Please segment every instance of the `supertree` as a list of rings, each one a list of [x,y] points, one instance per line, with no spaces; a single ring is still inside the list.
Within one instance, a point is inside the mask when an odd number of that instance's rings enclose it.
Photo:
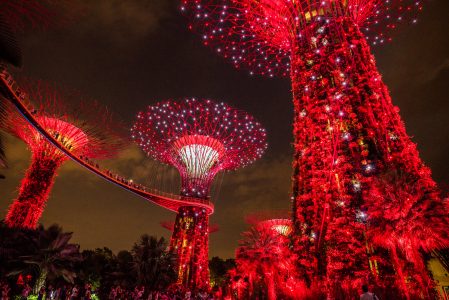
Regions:
[[[46,131],[51,133],[59,142],[72,152],[87,159],[97,159],[113,157],[124,144],[116,124],[112,121],[110,113],[94,102],[78,103],[76,109],[71,109],[63,102],[75,97],[79,101],[79,96],[76,92],[70,93],[63,88],[52,84],[39,81],[29,81],[24,84],[24,90],[37,107],[33,114]],[[11,106],[5,124],[5,130],[25,142],[32,153],[31,163],[20,186],[18,195],[9,208],[5,221],[8,226],[35,229],[43,212],[50,193],[59,167],[66,161],[67,157],[53,146],[44,138]]]
[[[270,230],[273,230],[273,232],[288,237],[293,232],[292,222],[290,217],[291,213],[287,210],[265,210],[263,211],[259,211],[247,214],[245,217],[246,222],[254,227],[259,228],[263,227]]]
[[[418,229],[421,237],[431,230],[439,231],[430,235],[433,239],[413,245],[423,250],[437,246],[446,241],[444,233],[448,227],[430,229],[425,222],[417,224],[413,215],[421,214],[419,206],[426,202],[428,207],[442,208],[443,204],[429,170],[421,160],[414,144],[406,133],[398,108],[393,105],[389,92],[378,71],[369,44],[381,44],[390,40],[392,31],[402,24],[416,22],[415,14],[422,9],[422,1],[409,0],[183,0],[181,8],[192,20],[188,28],[201,32],[203,42],[228,59],[238,68],[243,67],[249,68],[251,74],[291,76],[294,109],[293,214],[295,237],[295,250],[299,257],[299,266],[307,285],[317,282],[323,282],[332,297],[345,292],[354,293],[355,283],[371,276],[365,244],[369,226],[358,217],[370,211],[366,203],[380,176],[390,170],[402,170],[409,175],[401,188],[420,192],[421,198],[407,197],[400,200],[407,204],[409,222],[414,222],[412,231],[404,230],[396,233],[404,245],[410,246]],[[428,279],[422,279],[421,289],[426,289],[430,284]],[[447,224],[447,216],[443,216],[440,224]],[[420,219],[427,219],[432,210],[426,210],[428,214]],[[337,287],[343,287],[344,292],[336,291]]]
[[[251,116],[239,110],[233,108],[223,103],[218,103],[208,100],[200,101],[193,98],[180,101],[167,101],[159,103],[138,114],[136,123],[132,128],[132,137],[149,156],[159,161],[177,168],[181,177],[181,196],[200,198],[209,201],[209,192],[211,184],[216,174],[221,171],[227,171],[246,166],[262,156],[267,146],[265,129]],[[181,207],[178,212],[171,241],[171,249],[178,254],[178,283],[193,289],[207,288],[209,283],[208,272],[208,228],[209,216],[207,210],[196,207],[192,202],[192,206]]]
[[[291,219],[269,219],[271,220],[266,220],[259,222],[258,227],[261,227],[268,228],[274,232],[275,233],[284,236],[288,236],[291,234],[292,230],[292,223]]]

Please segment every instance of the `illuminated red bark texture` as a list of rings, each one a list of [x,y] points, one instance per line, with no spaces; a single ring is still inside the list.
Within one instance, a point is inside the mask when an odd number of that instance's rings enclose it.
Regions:
[[[414,14],[422,9],[422,1],[404,0],[391,1],[369,0],[327,0],[321,1],[251,0],[184,0],[181,8],[192,20],[189,28],[200,32],[203,42],[228,59],[238,68],[243,67],[250,69],[250,74],[291,76],[294,110],[294,131],[293,194],[294,248],[299,257],[299,270],[308,286],[319,283],[331,298],[356,296],[362,282],[373,282],[385,287],[391,283],[392,269],[390,256],[406,260],[402,267],[412,264],[415,271],[405,275],[397,269],[397,285],[407,296],[415,287],[412,283],[417,281],[419,288],[416,294],[425,297],[432,285],[426,271],[420,251],[429,251],[447,243],[447,217],[435,183],[420,158],[415,145],[407,135],[397,107],[393,105],[387,89],[378,71],[368,43],[380,44],[390,40],[389,32],[397,28],[400,23],[417,23]],[[385,174],[398,170],[406,174],[399,186]],[[393,187],[402,197],[395,197],[385,192],[385,187]],[[385,234],[390,235],[387,242],[380,242]],[[392,219],[396,226],[388,227]],[[430,220],[442,226],[430,225]]]
[[[308,278],[326,275],[330,285],[335,284],[343,286],[345,290],[356,289],[358,280],[367,280],[370,272],[365,244],[366,219],[379,203],[365,203],[374,195],[370,192],[384,174],[392,170],[402,170],[408,175],[407,180],[400,185],[395,185],[398,193],[411,185],[418,190],[425,191],[422,199],[415,199],[417,203],[422,200],[440,203],[438,192],[429,172],[420,159],[416,147],[407,135],[404,126],[376,67],[368,45],[359,30],[350,19],[341,18],[328,24],[324,21],[311,24],[306,30],[313,42],[299,42],[298,49],[292,56],[292,80],[295,110],[295,120],[294,125],[296,158],[294,162],[294,205],[296,229],[299,237],[296,242],[296,247],[303,260],[303,265]],[[420,280],[422,292],[432,287],[428,278]],[[421,257],[421,274],[427,274]],[[326,264],[321,258],[326,255]],[[414,258],[414,264],[420,264]],[[418,226],[427,224],[420,222]]]
[[[251,116],[242,111],[233,108],[223,103],[216,103],[210,100],[200,101],[194,98],[177,101],[167,101],[159,103],[138,114],[136,123],[132,128],[132,137],[147,154],[153,158],[177,168],[181,176],[181,195],[187,198],[204,199],[205,203],[210,201],[210,188],[216,174],[221,171],[233,170],[246,166],[262,156],[267,146],[265,129]],[[193,290],[204,289],[209,289],[208,251],[209,233],[209,215],[204,209],[197,207],[193,205],[180,208],[177,215],[171,241],[171,250],[176,252],[178,256],[178,284]]]
[[[71,96],[76,96],[79,102],[79,94],[72,94],[54,85],[38,81],[26,81],[22,86],[37,108],[35,112],[36,118],[44,129],[53,135],[58,142],[72,152],[87,159],[112,157],[123,147],[123,143],[110,118],[110,113],[103,109],[94,102],[84,103],[80,101],[75,109],[70,109],[63,104],[64,100],[68,100]],[[7,106],[7,118],[4,129],[25,142],[32,153],[31,160],[31,165],[27,171],[19,189],[18,197],[13,201],[8,211],[5,222],[8,226],[32,229],[36,228],[50,194],[58,168],[68,159],[64,154],[54,147],[29,124],[12,106]]]
[[[204,210],[197,207],[182,207],[176,217],[175,226],[171,240],[170,248],[177,252],[179,264],[178,269],[178,283],[189,287],[193,289],[202,288],[208,288],[209,283],[208,252],[209,236],[208,231],[209,217]]]
[[[6,224],[11,227],[18,227],[30,229],[34,229],[38,225],[38,221],[43,213],[44,209],[54,182],[57,168],[62,164],[63,160],[56,160],[50,159],[44,155],[40,155],[40,157],[36,157],[33,155],[31,165],[27,171],[25,177],[22,181],[17,199],[13,202],[8,211],[5,221]]]

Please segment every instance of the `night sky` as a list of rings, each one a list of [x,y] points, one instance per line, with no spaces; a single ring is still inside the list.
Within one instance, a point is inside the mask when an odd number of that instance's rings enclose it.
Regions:
[[[201,44],[200,38],[187,30],[187,20],[179,14],[176,0],[86,0],[85,15],[65,27],[22,37],[25,61],[20,73],[33,78],[57,82],[98,100],[113,111],[117,120],[130,127],[137,112],[146,106],[164,99],[190,97],[208,98],[226,102],[255,116],[268,130],[269,148],[264,158],[250,167],[225,175],[211,222],[218,224],[220,230],[210,236],[210,256],[232,257],[241,233],[247,227],[243,216],[255,212],[290,208],[291,140],[292,107],[289,80],[252,77],[247,72],[235,69],[226,61]],[[373,49],[379,68],[391,91],[394,103],[399,106],[409,134],[418,145],[422,159],[433,169],[434,179],[447,191],[449,184],[449,35],[449,0],[430,0],[420,18],[419,23],[398,33],[391,44]],[[74,239],[83,249],[107,246],[116,251],[130,248],[142,233],[146,233],[169,238],[170,233],[159,225],[160,221],[174,220],[174,214],[103,181],[68,161],[60,171],[46,209],[41,220],[46,226],[58,222],[65,230],[74,232]],[[0,181],[0,218],[5,217],[7,208],[17,193],[17,188],[31,157],[24,143],[7,136],[6,141],[9,169],[1,171],[7,178]],[[137,146],[130,146],[116,159],[103,163],[123,175],[145,184],[157,171]]]

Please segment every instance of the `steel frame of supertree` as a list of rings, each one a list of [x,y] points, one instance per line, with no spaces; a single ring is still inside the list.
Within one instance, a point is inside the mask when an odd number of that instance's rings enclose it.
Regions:
[[[39,27],[47,27],[55,22],[60,16],[57,11],[63,8],[62,3],[66,4],[68,2],[64,0],[60,2],[51,0],[38,1],[30,0],[13,1],[1,0],[0,5],[1,14],[3,19],[7,20],[8,24],[17,30],[23,30],[26,26]]]
[[[52,134],[55,139],[67,148],[71,152],[89,159],[112,158],[124,145],[118,129],[111,119],[110,113],[94,102],[78,103],[76,109],[71,109],[63,102],[72,96],[79,97],[76,93],[69,93],[61,87],[40,81],[29,81],[24,84],[26,92],[39,109],[34,111],[34,115],[44,129]],[[3,129],[25,142],[32,153],[30,165],[20,186],[18,195],[9,208],[5,221],[8,226],[32,229],[36,228],[50,194],[58,169],[67,159],[66,155],[61,152],[52,145],[11,106],[7,106],[8,114]]]
[[[420,159],[416,147],[407,134],[404,125],[376,66],[375,60],[370,51],[370,45],[381,44],[391,40],[391,33],[402,23],[416,23],[415,15],[423,8],[421,0],[182,0],[181,9],[191,20],[189,28],[200,33],[204,43],[232,62],[236,68],[248,68],[251,74],[291,76],[294,109],[293,214],[295,237],[294,247],[299,257],[299,267],[307,286],[319,282],[332,298],[341,291],[336,290],[338,286],[348,293],[354,293],[355,285],[374,276],[378,284],[383,284],[376,270],[370,270],[368,257],[372,255],[366,240],[371,228],[388,221],[387,217],[374,218],[370,217],[370,209],[375,211],[380,208],[368,200],[390,170],[402,170],[409,175],[401,188],[420,192],[422,197],[407,197],[384,200],[406,203],[400,217],[415,230],[411,231],[404,227],[394,233],[401,242],[395,246],[403,250],[412,245],[423,250],[439,246],[447,241],[444,231],[437,228],[430,241],[418,243],[414,236],[422,238],[431,230],[424,220],[432,218],[432,210],[427,209],[425,216],[419,208],[429,205],[440,212],[444,206],[429,170]],[[415,260],[410,260],[420,270],[406,280],[422,282],[419,293],[424,293],[433,285],[422,269],[423,264]],[[447,224],[447,214],[438,219],[440,224]],[[389,210],[386,214],[399,216],[395,210]]]
[[[267,146],[265,129],[250,115],[222,103],[216,103],[210,100],[201,101],[191,98],[180,101],[165,101],[152,106],[138,114],[136,123],[132,128],[132,137],[149,156],[163,163],[171,165],[177,168],[181,177],[181,196],[201,198],[209,200],[209,192],[211,184],[216,174],[221,171],[227,171],[246,166],[262,156]],[[208,255],[209,212],[195,206],[192,202],[192,206],[181,207],[177,214],[170,246],[178,254],[178,284],[193,289],[209,288]]]
[[[16,66],[20,66],[22,62],[22,56],[20,47],[16,36],[16,32],[23,31],[29,27],[42,29],[62,25],[72,18],[80,11],[73,2],[65,0],[58,1],[50,0],[34,1],[36,0],[22,0],[18,1],[0,0],[0,60],[5,60]]]
[[[58,23],[57,19],[61,19],[61,15],[57,14],[56,10],[60,11],[68,4],[66,0],[55,2],[53,0],[45,1],[24,0],[20,1],[16,1],[0,0],[0,63],[6,62],[18,67],[22,65],[22,53],[16,34],[17,31],[23,31],[27,26],[44,28],[52,24]],[[0,167],[6,167],[6,160],[2,146],[1,134],[0,136]],[[4,109],[0,101],[0,127],[3,120],[2,112]]]

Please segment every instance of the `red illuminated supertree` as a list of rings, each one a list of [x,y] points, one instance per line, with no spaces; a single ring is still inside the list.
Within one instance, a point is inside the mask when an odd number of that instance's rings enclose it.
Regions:
[[[233,170],[247,165],[261,157],[267,147],[265,129],[250,115],[221,103],[216,103],[209,100],[201,101],[194,99],[186,99],[182,101],[168,101],[159,103],[138,114],[137,121],[132,129],[132,137],[149,156],[157,160],[177,168],[181,176],[181,195],[187,198],[194,197],[209,200],[209,189],[216,174],[221,171]],[[209,217],[206,210],[191,205],[179,209],[171,242],[171,248],[178,253],[178,283],[193,289],[209,287],[208,260],[208,223]]]
[[[354,292],[355,285],[373,275],[369,267],[368,251],[365,246],[368,227],[362,216],[368,212],[367,200],[383,174],[392,170],[402,170],[408,174],[400,189],[420,192],[421,197],[406,197],[400,201],[407,202],[407,222],[413,222],[414,231],[403,230],[399,232],[402,245],[409,247],[417,230],[421,229],[420,236],[431,230],[429,224],[416,222],[431,218],[431,209],[424,210],[428,214],[417,217],[423,204],[440,209],[443,204],[429,170],[420,159],[415,145],[407,135],[397,107],[393,105],[388,91],[377,69],[369,44],[381,44],[391,39],[390,32],[401,24],[416,22],[415,13],[421,10],[423,1],[416,0],[183,0],[181,8],[192,20],[189,27],[200,32],[204,43],[231,61],[237,67],[247,67],[252,74],[291,76],[294,110],[293,215],[295,238],[295,249],[299,257],[300,269],[307,284],[324,281],[331,296]],[[445,242],[444,229],[431,235],[433,239],[425,244],[413,244],[425,251],[429,245],[436,247]],[[421,290],[429,287],[428,280],[422,280]],[[447,216],[443,216],[439,224],[447,224]],[[384,218],[375,222],[387,222]],[[336,291],[341,287],[345,292]],[[393,210],[386,214],[396,214]]]
[[[51,84],[40,82],[31,82],[23,87],[38,109],[33,113],[44,129],[51,133],[60,143],[74,153],[87,159],[112,157],[122,147],[123,143],[118,134],[108,112],[92,102],[86,103],[84,108],[82,104],[77,104],[77,108],[72,111],[62,103],[73,95],[79,100],[77,95],[67,93],[61,88]],[[11,107],[6,121],[5,130],[24,141],[32,152],[31,165],[21,183],[18,196],[10,206],[5,221],[8,226],[35,229],[43,212],[56,176],[57,170],[67,158],[64,154],[59,151],[44,138],[19,114]]]
[[[293,228],[292,227],[292,221],[289,219],[269,219],[271,220],[266,220],[259,222],[257,226],[259,227],[263,227],[268,228],[277,234],[279,234],[283,236],[289,236],[291,233]]]
[[[291,234],[293,229],[292,224],[290,217],[290,212],[286,210],[269,210],[265,211],[260,211],[248,214],[245,217],[245,222],[257,228],[261,226],[265,228],[271,229],[280,234],[287,236]]]

